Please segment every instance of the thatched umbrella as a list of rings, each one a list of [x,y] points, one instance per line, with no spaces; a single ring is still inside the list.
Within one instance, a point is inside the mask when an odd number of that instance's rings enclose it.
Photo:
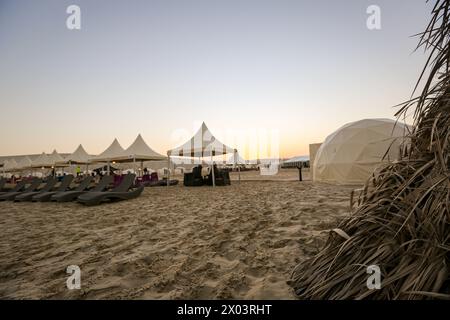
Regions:
[[[343,220],[337,228],[333,230],[324,248],[314,257],[298,265],[293,272],[291,283],[298,297],[304,299],[412,299],[435,298],[450,299],[450,71],[450,0],[437,0],[433,8],[431,21],[420,37],[419,46],[428,50],[430,55],[419,81],[429,72],[420,96],[402,105],[396,116],[402,117],[411,107],[415,107],[413,131],[410,135],[411,141],[402,160],[392,164],[367,183],[359,198],[358,205],[349,217]],[[367,270],[368,265],[378,265],[381,271],[381,289],[372,291],[365,285],[368,277]]]

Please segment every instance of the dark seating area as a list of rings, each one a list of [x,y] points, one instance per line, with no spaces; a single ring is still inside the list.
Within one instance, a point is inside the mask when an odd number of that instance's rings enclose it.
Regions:
[[[202,170],[202,166],[200,165],[193,168],[192,173],[185,173],[184,176],[184,183],[183,181],[184,186],[201,186],[205,185],[212,186],[213,184],[213,176],[211,171],[204,179],[201,174]],[[214,172],[215,184],[217,186],[223,186],[231,184],[229,173],[227,170],[218,169],[215,164],[213,167]]]

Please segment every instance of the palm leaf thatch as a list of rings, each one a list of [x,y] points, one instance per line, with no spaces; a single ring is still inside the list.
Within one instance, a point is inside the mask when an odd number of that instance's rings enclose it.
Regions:
[[[423,88],[419,96],[401,105],[396,117],[404,116],[413,108],[414,128],[409,135],[410,143],[401,160],[390,164],[368,183],[360,194],[358,204],[349,217],[340,222],[340,226],[332,231],[324,248],[314,257],[303,262],[294,269],[290,282],[299,298],[306,299],[422,299],[430,298],[450,299],[450,74],[449,70],[450,56],[450,0],[435,0],[431,20],[425,31],[421,33],[418,48],[423,48],[429,52],[429,57],[414,91],[422,84]],[[381,288],[369,290],[366,284],[368,278],[367,269],[368,265],[378,265],[381,271]]]

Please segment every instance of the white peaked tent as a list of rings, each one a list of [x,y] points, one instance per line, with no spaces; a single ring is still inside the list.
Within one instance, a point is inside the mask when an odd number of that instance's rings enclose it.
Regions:
[[[33,159],[32,166],[34,168],[47,168],[52,166],[50,157],[44,151],[42,154],[38,156],[34,161]]]
[[[115,161],[119,162],[142,161],[152,161],[165,160],[166,157],[158,153],[148,146],[140,134],[139,134],[135,140],[127,149],[123,151],[121,156],[115,158]]]
[[[123,155],[124,150],[117,140],[117,138],[115,138],[111,145],[99,155],[95,157],[91,158],[91,162],[106,162],[108,167],[108,175],[110,172],[110,165],[113,160],[114,159]]]
[[[123,151],[122,155],[114,159],[117,162],[133,162],[134,169],[136,173],[136,161],[140,161],[140,168],[142,174],[143,164],[144,161],[158,161],[165,160],[166,157],[158,153],[148,146],[140,134],[139,134],[134,141],[127,149]]]
[[[72,164],[89,164],[90,160],[90,157],[81,144],[80,144],[75,151],[71,154],[65,157],[62,163],[71,165]]]
[[[402,137],[409,132],[408,125],[388,119],[366,119],[354,122],[345,125],[328,136],[323,144],[318,149],[314,163],[313,180],[318,181],[342,184],[362,184],[367,180],[378,166],[384,162],[394,161],[398,159],[401,153],[401,149],[407,141]]]
[[[81,144],[80,144],[74,152],[63,159],[63,161],[59,161],[56,165],[57,166],[67,166],[71,167],[73,165],[86,165],[86,172],[88,172],[88,170],[90,162],[90,157]]]
[[[203,122],[201,127],[191,139],[182,145],[178,147],[168,151],[168,156],[185,157],[198,157],[200,158],[233,153],[238,152],[232,148],[225,145],[215,138],[207,127],[205,123]]]
[[[65,160],[64,159],[55,149],[49,157],[50,165],[50,167],[54,167],[58,165],[58,163],[61,163]]]
[[[5,161],[2,168],[4,173],[7,172],[13,172],[17,170],[18,168],[18,164],[14,158],[10,159]]]
[[[170,157],[182,157],[197,158],[210,157],[211,159],[215,156],[227,154],[237,154],[237,150],[233,148],[227,146],[215,138],[208,128],[204,122],[203,122],[200,128],[191,139],[182,145],[167,152],[169,167],[170,169]],[[213,186],[215,186],[214,170],[212,170],[213,178]],[[233,159],[237,160],[236,155]],[[240,170],[239,172],[239,181],[240,179]]]
[[[32,161],[28,156],[24,156],[18,163],[18,167],[20,170],[24,170],[31,169],[32,165]]]

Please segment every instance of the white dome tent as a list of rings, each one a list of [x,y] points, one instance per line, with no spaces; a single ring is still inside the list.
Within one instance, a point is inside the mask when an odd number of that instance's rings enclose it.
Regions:
[[[344,184],[363,184],[381,163],[397,160],[400,155],[401,146],[404,141],[404,135],[409,132],[408,125],[388,119],[365,119],[358,121],[346,124],[328,136],[317,152],[314,163],[313,180],[317,181]]]

